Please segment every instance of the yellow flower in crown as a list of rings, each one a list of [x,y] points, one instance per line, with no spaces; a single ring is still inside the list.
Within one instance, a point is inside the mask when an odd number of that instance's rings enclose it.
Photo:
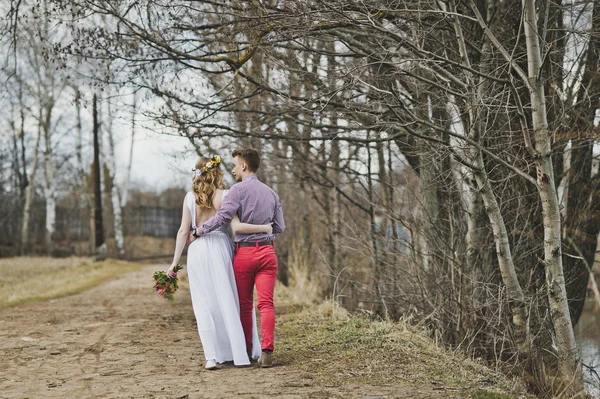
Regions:
[[[221,163],[222,159],[221,157],[217,155],[213,155],[210,161],[208,162],[203,166],[199,169],[192,169],[193,174],[193,178],[208,172],[219,164]]]

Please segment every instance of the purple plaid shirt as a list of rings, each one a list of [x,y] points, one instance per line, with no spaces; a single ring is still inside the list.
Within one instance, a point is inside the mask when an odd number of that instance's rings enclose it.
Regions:
[[[259,225],[273,223],[273,233],[282,233],[285,228],[282,207],[277,193],[265,184],[259,181],[255,174],[246,177],[239,183],[233,185],[223,200],[221,208],[217,211],[216,215],[204,223],[201,228],[200,234],[205,234],[215,230],[229,223],[237,214],[240,222]],[[257,242],[267,240],[274,240],[274,234],[258,233],[252,234],[235,234],[234,242]]]

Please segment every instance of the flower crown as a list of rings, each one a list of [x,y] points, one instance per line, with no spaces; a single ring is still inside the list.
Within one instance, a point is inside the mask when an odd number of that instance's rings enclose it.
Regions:
[[[192,173],[193,177],[194,178],[208,172],[219,164],[221,163],[221,157],[217,155],[213,155],[210,161],[206,163],[207,164],[198,169],[192,169]]]

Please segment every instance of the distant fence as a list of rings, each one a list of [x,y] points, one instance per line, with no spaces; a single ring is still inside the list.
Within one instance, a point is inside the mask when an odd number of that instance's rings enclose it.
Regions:
[[[181,209],[170,209],[154,207],[126,207],[124,211],[124,229],[125,235],[139,235],[155,237],[165,237],[174,238],[179,228],[181,221]]]
[[[124,235],[129,236],[144,236],[162,238],[174,238],[180,225],[181,217],[181,209],[171,209],[155,207],[125,206],[123,217]],[[55,232],[53,237],[56,242],[78,242],[90,240],[91,211],[88,207],[66,206],[57,206]],[[21,237],[23,204],[13,197],[0,195],[0,245],[9,246],[20,246]],[[43,242],[45,233],[45,226],[46,212],[44,200],[35,200],[32,206],[29,229],[29,242]],[[104,234],[106,238],[114,237],[114,228],[112,212],[105,212],[104,219]]]

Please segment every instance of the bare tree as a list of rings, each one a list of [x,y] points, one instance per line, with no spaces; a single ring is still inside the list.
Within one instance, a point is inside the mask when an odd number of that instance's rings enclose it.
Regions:
[[[107,98],[107,124],[106,132],[108,139],[108,154],[107,158],[109,166],[109,170],[111,183],[111,199],[113,214],[113,224],[118,257],[123,259],[125,256],[124,229],[123,222],[121,194],[116,178],[117,166],[115,152],[115,141],[113,125],[116,115],[112,108],[111,104],[112,98]]]
[[[476,1],[387,2],[375,1],[299,1],[247,3],[131,2],[84,2],[83,8],[111,21],[118,29],[90,27],[77,20],[77,46],[56,46],[64,52],[114,63],[125,72],[112,82],[152,92],[165,106],[145,110],[145,115],[186,137],[198,147],[216,147],[232,140],[269,149],[274,163],[291,153],[291,174],[284,168],[264,178],[290,179],[288,196],[303,205],[288,211],[301,227],[292,242],[303,242],[311,271],[329,275],[326,292],[343,277],[352,287],[352,303],[372,303],[370,310],[385,315],[415,312],[433,325],[435,332],[451,343],[471,342],[469,349],[493,358],[498,341],[507,349],[500,357],[522,365],[531,353],[557,371],[562,382],[573,380],[572,391],[582,388],[572,327],[580,312],[589,273],[579,273],[585,262],[563,259],[563,250],[580,248],[581,258],[593,260],[599,229],[595,218],[599,175],[592,169],[594,134],[593,117],[599,109],[597,84],[598,1],[584,2],[569,11],[578,18],[591,20],[591,33],[578,24],[564,28],[566,8],[560,3]],[[561,225],[558,186],[565,183],[566,225]],[[399,225],[409,231],[410,253],[405,254],[399,245]],[[564,69],[566,54],[575,54],[571,73]],[[569,46],[574,35],[586,39],[572,51]],[[574,275],[564,278],[563,263],[573,265]],[[570,153],[570,166],[561,161],[566,152]],[[408,188],[415,191],[401,200]],[[318,229],[320,219],[328,228]]]
[[[94,203],[95,247],[98,259],[102,260],[106,258],[106,245],[104,235],[102,205],[102,186],[100,178],[101,174],[99,134],[100,136],[100,122],[98,116],[98,106],[97,95],[94,94],[92,103],[93,119],[93,126],[94,160],[93,165]]]
[[[35,187],[38,165],[40,143],[42,135],[41,126],[39,126],[36,142],[34,149],[33,166],[30,175],[30,182],[26,189],[25,198],[23,208],[23,215],[21,229],[21,256],[25,255],[28,248],[29,240],[29,229],[32,203],[35,192]]]

